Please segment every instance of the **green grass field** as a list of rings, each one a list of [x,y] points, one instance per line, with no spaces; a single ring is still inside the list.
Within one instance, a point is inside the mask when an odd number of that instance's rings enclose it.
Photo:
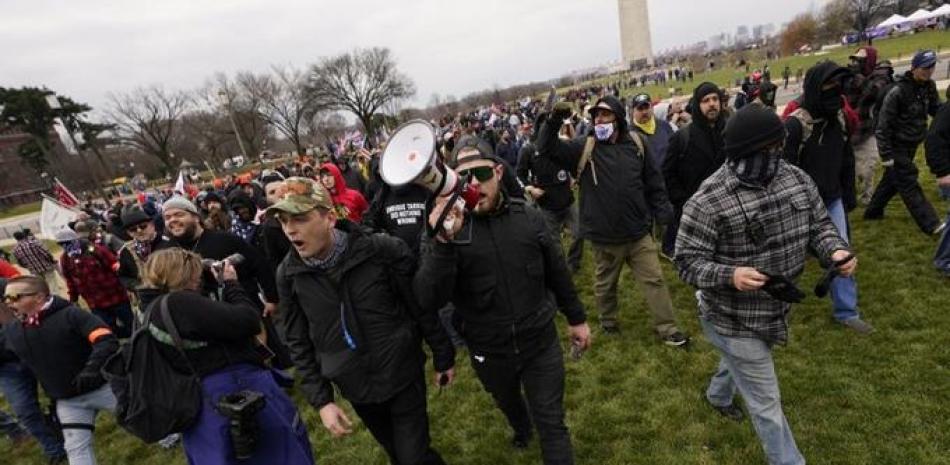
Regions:
[[[937,240],[919,233],[899,199],[894,199],[883,222],[864,222],[860,208],[851,214],[854,247],[860,259],[858,279],[862,312],[878,331],[863,338],[831,321],[830,301],[811,297],[792,311],[790,345],[776,349],[774,355],[786,413],[799,446],[809,463],[839,465],[950,465],[950,281],[934,271],[931,261]],[[626,270],[620,284],[622,336],[595,335],[594,347],[580,362],[567,362],[566,406],[578,464],[614,464],[741,465],[766,463],[750,422],[734,423],[720,417],[703,403],[702,394],[719,358],[700,333],[692,289],[680,282],[669,263],[663,263],[680,326],[694,337],[689,351],[666,348],[654,339],[644,301]],[[458,358],[458,383],[440,393],[430,389],[429,407],[434,445],[451,465],[540,464],[537,441],[524,453],[509,447],[510,432],[503,417],[477,382],[463,351]],[[384,454],[358,420],[354,435],[335,441],[324,430],[315,411],[298,398],[319,464],[387,464]],[[180,448],[168,451],[144,444],[116,427],[107,413],[100,416],[95,443],[102,464],[175,465],[186,463]],[[35,444],[14,449],[1,438],[2,464],[28,465],[44,463]],[[576,282],[595,328],[597,320],[593,302],[590,251]],[[936,198],[933,178],[922,163],[922,153],[918,155],[923,187],[940,212],[947,212],[948,204]],[[821,273],[813,261],[799,283],[804,290],[811,290]],[[907,38],[916,41],[931,37],[947,43],[950,35],[920,35]],[[877,43],[883,50],[888,41]]]
[[[41,208],[41,201],[29,203],[8,208],[0,209],[0,220],[14,217],[30,213],[39,212]]]

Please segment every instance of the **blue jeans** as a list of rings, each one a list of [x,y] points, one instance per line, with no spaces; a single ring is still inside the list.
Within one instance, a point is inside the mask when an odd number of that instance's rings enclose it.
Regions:
[[[20,425],[14,417],[1,410],[0,411],[0,433],[1,433],[7,436],[12,440],[18,439],[25,436],[27,433]]]
[[[842,277],[838,276],[831,282],[830,293],[833,305],[833,315],[836,320],[843,321],[860,317],[857,308],[857,286],[854,277]],[[850,234],[847,215],[840,198],[829,202],[826,206],[831,220],[843,239],[850,244]]]
[[[938,244],[934,259],[934,264],[937,269],[950,277],[950,228],[947,228],[942,234],[942,236]],[[950,222],[950,214],[949,212],[946,221]]]
[[[57,457],[65,454],[62,443],[52,431],[46,422],[39,405],[37,394],[37,383],[33,375],[28,369],[18,362],[7,362],[0,365],[0,389],[21,424],[40,443],[43,453],[48,457]],[[4,423],[0,419],[0,424]]]
[[[700,320],[705,336],[720,353],[720,361],[717,373],[713,376],[707,389],[706,396],[710,403],[717,406],[727,406],[731,404],[737,391],[742,396],[747,410],[764,450],[770,465],[804,465],[805,461],[798,449],[787,421],[782,409],[778,381],[771,355],[771,345],[761,340],[752,338],[723,336],[717,333],[713,325],[701,316]]]

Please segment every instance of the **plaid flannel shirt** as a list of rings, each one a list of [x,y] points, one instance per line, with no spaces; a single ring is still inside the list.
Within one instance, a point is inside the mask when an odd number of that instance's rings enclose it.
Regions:
[[[676,242],[676,262],[681,278],[698,289],[700,311],[722,335],[762,339],[772,343],[787,342],[787,315],[791,304],[774,299],[764,291],[740,292],[733,285],[732,279],[736,267],[746,266],[796,281],[803,271],[807,252],[812,250],[823,263],[829,263],[833,251],[849,248],[833,224],[811,178],[798,168],[781,160],[779,171],[766,188],[751,186],[740,181],[728,166],[724,165],[704,182],[695,195],[685,204]]]
[[[77,302],[80,296],[85,299],[90,309],[101,309],[114,306],[129,300],[126,290],[119,280],[115,270],[116,264],[116,258],[105,246],[90,244],[84,241],[83,246],[85,250],[78,257],[71,257],[64,253],[61,258],[63,276],[67,284],[70,301]]]
[[[35,239],[29,238],[17,242],[12,251],[12,252],[18,263],[28,269],[33,275],[40,276],[56,268],[56,262],[49,250]]]

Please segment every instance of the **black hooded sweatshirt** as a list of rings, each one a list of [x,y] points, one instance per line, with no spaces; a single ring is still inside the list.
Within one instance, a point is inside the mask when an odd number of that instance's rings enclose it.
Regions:
[[[620,101],[611,95],[598,100],[595,105],[603,102],[609,105],[616,117],[615,135],[609,140],[596,142],[589,162],[578,180],[580,187],[580,236],[595,243],[616,244],[636,241],[650,233],[653,221],[665,224],[672,220],[673,213],[660,172],[653,164],[649,155],[642,152],[633,140],[626,122],[626,113]],[[561,122],[548,118],[540,131],[537,144],[541,156],[550,158],[569,172],[576,172],[584,149],[586,134],[571,141],[562,141],[557,137]],[[644,146],[648,149],[649,145],[644,140]]]
[[[80,309],[65,299],[54,297],[51,305],[42,313],[39,327],[28,326],[18,320],[4,325],[3,329],[7,347],[32,371],[48,396],[54,399],[67,399],[86,393],[76,389],[74,381],[82,373],[88,375],[98,375],[101,367],[109,357],[119,349],[118,341],[103,321],[89,312]],[[106,382],[103,378],[97,388]]]
[[[810,137],[803,141],[804,128],[801,120],[796,117],[790,117],[785,121],[786,131],[785,158],[809,174],[816,184],[823,200],[827,204],[840,198],[848,211],[856,207],[856,199],[854,191],[855,179],[855,162],[853,149],[841,110],[831,115],[825,114],[821,108],[821,88],[823,84],[846,74],[847,70],[827,60],[815,66],[807,75],[804,83],[801,109],[807,111],[813,121]]]
[[[722,133],[726,119],[722,111],[715,122],[710,124],[700,109],[699,101],[708,94],[718,92],[718,87],[710,83],[702,83],[695,90],[688,109],[692,117],[692,122],[673,135],[665,157],[662,169],[667,192],[673,205],[681,208],[698,189],[702,182],[722,166],[726,158]]]
[[[926,155],[927,162],[930,169],[937,178],[950,175],[950,103],[944,103],[933,120],[925,143]]]

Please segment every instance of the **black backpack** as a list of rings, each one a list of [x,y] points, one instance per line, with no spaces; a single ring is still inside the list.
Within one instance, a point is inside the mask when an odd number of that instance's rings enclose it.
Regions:
[[[129,343],[108,359],[102,370],[103,375],[108,382],[117,400],[115,415],[118,425],[147,443],[156,442],[173,433],[181,432],[193,424],[201,410],[202,392],[200,380],[189,361],[190,373],[182,373],[170,364],[159,350],[160,345],[171,343],[188,362],[185,351],[186,343],[201,344],[190,341],[183,341],[170,315],[167,304],[168,295],[164,295],[150,305],[146,311],[142,325],[135,330]],[[168,332],[163,332],[151,324],[151,315],[155,304],[159,305],[160,316]],[[153,332],[171,337],[169,343],[158,340]]]

